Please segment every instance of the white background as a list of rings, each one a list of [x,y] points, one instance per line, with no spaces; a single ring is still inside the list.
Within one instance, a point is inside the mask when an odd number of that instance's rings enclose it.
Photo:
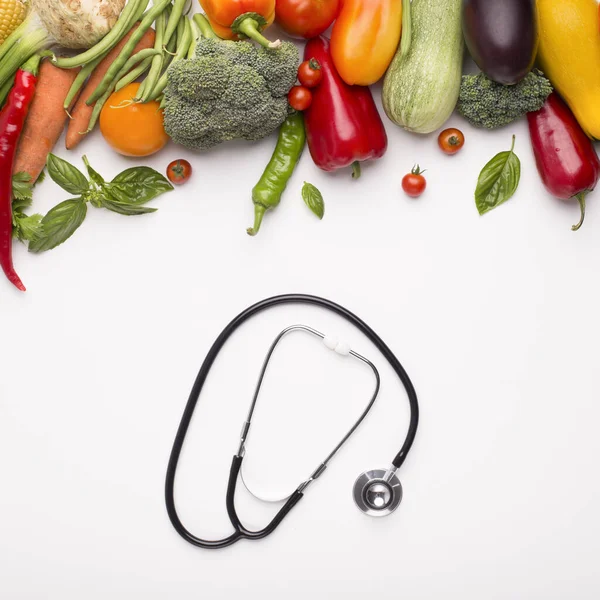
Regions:
[[[69,155],[60,143],[57,152],[79,166],[82,152],[106,178],[140,161],[163,171],[170,160],[184,155],[194,163],[193,181],[153,202],[160,210],[151,216],[125,217],[90,207],[85,224],[65,245],[37,257],[18,245],[13,259],[29,291],[24,295],[0,281],[0,476],[0,598],[11,600],[218,598],[353,598],[388,594],[413,599],[595,599],[599,596],[600,484],[597,474],[599,404],[600,208],[597,194],[589,196],[587,221],[577,234],[570,231],[579,207],[552,199],[542,187],[534,165],[525,121],[493,133],[476,131],[454,116],[449,123],[465,129],[467,143],[461,154],[448,159],[437,148],[435,136],[415,137],[386,122],[390,143],[386,157],[363,168],[363,177],[355,183],[347,170],[333,175],[318,171],[306,151],[279,208],[267,216],[258,238],[244,234],[252,219],[251,190],[273,150],[275,136],[256,144],[230,144],[196,157],[173,146],[146,161],[123,159],[110,151],[97,133]],[[405,393],[384,361],[358,331],[320,310],[299,307],[274,310],[245,326],[224,350],[202,396],[181,464],[176,501],[186,525],[197,535],[216,539],[230,533],[224,502],[228,468],[265,350],[281,328],[299,321],[338,335],[376,362],[382,374],[382,392],[367,421],[275,534],[259,543],[243,542],[218,553],[196,549],[178,537],[167,518],[163,497],[164,476],[173,438],[196,372],[214,339],[229,320],[248,305],[267,296],[289,292],[318,293],[349,307],[379,332],[404,364],[419,394],[423,418],[414,448],[400,474],[406,495],[397,513],[383,520],[370,519],[357,512],[350,495],[355,477],[364,469],[387,466],[404,439],[409,414]],[[290,492],[323,457],[366,402],[372,381],[365,368],[330,355],[315,341],[298,334],[281,345],[261,398],[247,460],[255,485]],[[508,149],[515,132],[523,179],[513,200],[480,218],[472,197],[479,169],[497,152]],[[401,176],[417,162],[427,169],[428,190],[420,200],[409,200],[400,189]],[[318,185],[326,201],[326,216],[320,223],[303,204],[299,193],[304,179]],[[239,511],[251,528],[268,521],[273,507],[259,507],[242,489],[238,495]],[[49,179],[36,190],[35,209],[44,212],[67,196]]]

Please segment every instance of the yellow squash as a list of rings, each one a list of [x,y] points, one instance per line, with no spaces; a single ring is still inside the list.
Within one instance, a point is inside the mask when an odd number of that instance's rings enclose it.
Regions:
[[[600,34],[598,28],[598,4],[596,0],[538,0],[540,40],[538,52],[538,63],[555,88],[567,102],[587,135],[595,139],[600,139]]]

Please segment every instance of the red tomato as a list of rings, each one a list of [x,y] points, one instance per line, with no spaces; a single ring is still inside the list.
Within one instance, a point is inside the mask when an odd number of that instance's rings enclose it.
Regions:
[[[276,0],[276,20],[279,26],[287,33],[292,36],[308,39],[316,37],[328,29],[337,16],[341,5],[341,0]]]
[[[422,174],[423,172],[417,164],[409,174],[405,175],[402,181],[402,188],[407,195],[414,198],[418,197],[425,191],[426,185],[426,181]]]
[[[298,111],[303,111],[309,108],[312,102],[312,95],[311,91],[307,88],[303,86],[293,86],[288,94],[288,102],[292,108]]]
[[[175,184],[182,184],[188,181],[192,173],[192,168],[189,162],[183,159],[177,159],[169,164],[167,168],[167,176],[170,181]]]
[[[440,148],[445,154],[452,155],[457,153],[463,146],[465,142],[464,134],[459,130],[454,128],[450,128],[442,131],[439,135],[438,140],[438,144]]]
[[[323,77],[323,73],[319,63],[316,59],[312,58],[309,60],[302,62],[298,70],[298,79],[300,84],[308,88],[316,88],[321,82]]]

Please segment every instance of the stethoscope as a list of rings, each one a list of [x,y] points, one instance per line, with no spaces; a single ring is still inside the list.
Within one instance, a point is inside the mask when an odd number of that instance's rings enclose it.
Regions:
[[[419,411],[417,398],[413,385],[401,364],[381,338],[361,319],[345,308],[329,300],[315,296],[299,294],[288,294],[265,299],[247,308],[229,323],[214,342],[205,359],[197,376],[182,417],[174,442],[167,470],[165,488],[165,498],[168,515],[176,531],[189,543],[207,549],[217,549],[226,547],[242,539],[255,540],[264,538],[273,532],[291,510],[302,498],[308,486],[324,472],[328,464],[361,424],[371,409],[378,395],[381,377],[373,363],[344,344],[306,325],[294,325],[283,330],[275,339],[266,355],[248,414],[243,426],[238,450],[232,461],[226,495],[226,506],[229,518],[234,529],[232,534],[220,540],[204,540],[195,536],[184,527],[176,511],[174,495],[174,484],[179,458],[198,399],[211,368],[218,354],[229,338],[242,324],[259,313],[280,304],[305,304],[314,305],[340,315],[360,330],[378,349],[399,377],[407,393],[410,409],[410,422],[404,443],[389,468],[366,471],[357,478],[353,490],[354,501],[360,510],[369,516],[385,516],[394,511],[402,501],[402,487],[396,473],[404,462],[413,443],[418,425]],[[267,526],[257,531],[249,531],[240,521],[235,506],[235,493],[240,476],[252,419],[262,384],[271,358],[277,346],[283,337],[295,331],[301,331],[322,339],[326,347],[340,355],[350,357],[371,367],[375,378],[375,390],[362,414],[325,460],[285,500],[283,505]],[[243,478],[244,484],[251,491],[247,483]]]

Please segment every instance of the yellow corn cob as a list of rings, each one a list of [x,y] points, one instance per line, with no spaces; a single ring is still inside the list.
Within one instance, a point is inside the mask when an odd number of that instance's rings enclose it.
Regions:
[[[0,45],[4,42],[9,35],[23,22],[28,11],[29,4],[28,4],[27,0],[0,0]]]

